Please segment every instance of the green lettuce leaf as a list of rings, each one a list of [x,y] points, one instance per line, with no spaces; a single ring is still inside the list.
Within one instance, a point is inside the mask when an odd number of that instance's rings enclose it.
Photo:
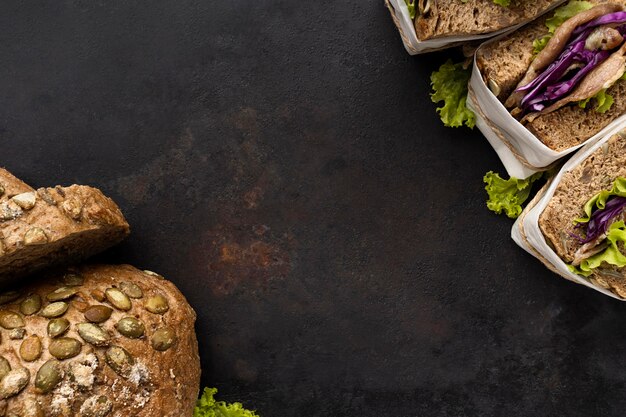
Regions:
[[[609,110],[612,106],[614,102],[613,98],[610,94],[606,93],[606,89],[602,89],[602,90],[592,97],[578,102],[578,106],[582,108],[586,108],[591,99],[594,99],[596,103],[595,111],[602,114]]]
[[[596,111],[600,113],[604,113],[610,109],[614,102],[613,98],[610,94],[606,93],[606,89],[603,89],[594,96],[596,100],[597,104]]]
[[[226,403],[222,401],[216,401],[213,396],[217,393],[217,389],[213,388],[205,388],[202,396],[198,401],[194,410],[193,417],[259,417],[254,411],[246,410],[241,403]]]
[[[577,14],[590,9],[593,7],[593,4],[587,1],[572,0],[567,4],[560,7],[556,9],[552,17],[546,20],[546,25],[551,33],[554,33],[558,27],[564,23],[564,22]]]
[[[544,49],[551,38],[553,36],[550,34],[542,37],[543,38],[535,39],[533,42],[533,54],[536,55]]]
[[[459,127],[464,125],[471,128],[475,127],[475,116],[473,112],[467,108],[466,104],[468,92],[468,83],[471,76],[471,68],[463,69],[463,63],[454,64],[450,59],[437,70],[431,74],[431,83],[433,91],[431,95],[431,100],[435,103],[444,102],[443,106],[436,108],[444,125],[450,127]]]
[[[416,0],[405,0],[405,2],[408,8],[411,19],[415,19],[416,15]]]
[[[615,196],[626,197],[626,178],[622,177],[619,177],[614,180],[611,190],[603,190],[594,196],[585,204],[584,208],[585,216],[574,220],[575,223],[588,223],[595,208],[596,209],[604,209],[609,198]]]
[[[488,194],[487,207],[496,214],[500,214],[504,211],[509,218],[517,218],[522,212],[522,204],[527,200],[530,195],[532,184],[543,176],[543,173],[537,173],[526,179],[522,180],[513,177],[507,180],[502,179],[499,174],[490,171],[485,175],[483,180],[486,185],[485,189]]]
[[[593,273],[593,270],[605,263],[619,267],[626,267],[626,257],[619,249],[618,243],[626,244],[626,224],[622,221],[616,221],[608,228],[606,241],[608,246],[605,250],[582,261],[579,267],[569,265],[570,271],[587,277]]]
[[[536,54],[543,50],[558,27],[564,23],[564,22],[577,14],[593,7],[593,4],[587,1],[572,0],[567,4],[556,9],[552,17],[551,17],[546,20],[546,25],[549,31],[549,34],[533,42],[534,52]]]

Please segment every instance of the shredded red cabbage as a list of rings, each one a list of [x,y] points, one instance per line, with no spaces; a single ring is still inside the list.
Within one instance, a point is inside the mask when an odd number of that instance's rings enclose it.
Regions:
[[[626,209],[626,197],[613,196],[606,203],[604,209],[598,209],[593,212],[588,223],[581,223],[576,227],[579,228],[586,225],[585,235],[584,239],[581,235],[572,234],[572,237],[578,239],[581,244],[585,244],[594,240],[606,232],[616,217],[623,213],[624,209]]]
[[[550,65],[534,80],[528,84],[517,89],[516,91],[526,93],[521,102],[520,106],[524,113],[540,111],[551,104],[570,94],[582,79],[611,55],[611,51],[601,50],[585,50],[585,42],[596,27],[604,25],[623,25],[615,28],[624,36],[626,36],[626,12],[617,12],[602,16],[576,28],[572,35],[570,40],[557,59]]]
[[[598,26],[618,24],[626,23],[626,11],[621,11],[608,14],[595,19],[585,24],[578,27],[574,30],[573,35],[577,35],[590,28],[594,28]]]
[[[527,96],[522,100],[522,107],[531,111],[542,111],[549,103],[554,102],[570,93],[579,83],[585,76],[610,56],[611,51],[599,51],[595,52],[589,51],[585,51],[579,55],[580,59],[578,62],[585,66],[572,72],[573,76],[568,79],[559,81],[555,84],[546,87],[544,92],[534,96],[534,98]]]

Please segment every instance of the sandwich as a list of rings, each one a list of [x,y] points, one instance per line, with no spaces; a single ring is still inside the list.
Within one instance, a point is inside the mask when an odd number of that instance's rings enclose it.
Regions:
[[[403,41],[408,52],[414,55],[420,53],[438,50],[462,44],[467,41],[487,38],[507,30],[511,30],[534,19],[553,8],[565,2],[567,0],[538,0],[534,1],[516,0],[386,0],[393,19],[400,32]]]
[[[532,20],[563,1],[555,0],[538,0],[534,1],[516,0],[416,0],[412,1],[406,0],[414,18],[415,29],[418,39],[423,40],[433,39],[446,37],[488,34],[512,27]]]
[[[476,53],[476,65],[485,84],[504,106],[511,116],[555,155],[554,160],[598,134],[626,113],[626,79],[624,75],[626,68],[626,1],[571,1],[548,16],[540,19],[509,35],[480,47]]]
[[[513,235],[516,239],[516,230],[522,230],[526,247],[533,246],[531,252],[544,261],[551,259],[547,265],[565,277],[626,299],[626,202],[626,132],[622,132],[604,138],[570,161],[556,178],[554,183],[544,189],[545,194],[537,201],[529,205],[518,221]]]
[[[200,384],[200,364],[194,326],[196,315],[183,296],[173,284],[157,274],[149,271],[142,271],[128,265],[95,265],[72,268],[48,275],[34,283],[1,294],[0,325],[2,340],[0,347],[0,415],[28,417],[61,416],[104,417],[130,416],[141,417],[189,417],[193,415]]]

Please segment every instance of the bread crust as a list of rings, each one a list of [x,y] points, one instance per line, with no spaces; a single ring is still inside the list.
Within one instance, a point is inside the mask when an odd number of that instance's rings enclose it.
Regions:
[[[626,177],[626,140],[623,136],[618,134],[609,139],[606,144],[598,149],[577,166],[563,175],[552,197],[539,218],[539,226],[546,239],[547,243],[554,249],[555,253],[567,263],[571,263],[577,250],[581,247],[581,243],[571,235],[575,232],[573,220],[584,216],[584,205],[598,192],[611,189],[615,179],[619,177]],[[597,272],[590,277],[593,281],[626,299],[626,277],[624,268],[616,269],[605,265],[607,269],[615,272],[609,274]]]
[[[0,354],[11,363],[12,369],[27,368],[30,374],[29,383],[20,393],[0,401],[0,410],[21,416],[86,417],[97,415],[101,417],[191,417],[199,389],[200,373],[198,347],[194,329],[195,313],[179,290],[170,282],[154,273],[141,271],[129,265],[93,265],[73,268],[67,271],[83,278],[83,283],[76,288],[78,292],[66,301],[70,307],[61,317],[70,321],[70,329],[62,336],[79,340],[82,345],[78,356],[59,361],[64,376],[52,391],[44,394],[35,385],[37,372],[46,361],[54,359],[49,350],[53,338],[49,337],[46,330],[50,319],[42,317],[43,310],[49,303],[45,296],[64,285],[65,273],[56,274],[20,290],[20,298],[2,306],[0,310],[19,314],[25,322],[24,340],[10,340],[10,330],[1,328],[3,342],[0,346]],[[96,346],[86,341],[77,331],[76,324],[87,322],[84,313],[88,306],[105,305],[113,309],[111,317],[98,325],[111,337],[106,346]],[[123,282],[136,284],[142,291],[142,298],[130,298],[132,306],[127,312],[115,307],[100,295],[110,288],[122,288]],[[134,363],[130,372],[122,375],[114,370],[107,361],[105,354],[110,346],[122,347],[133,357]],[[134,317],[145,325],[145,335],[134,340],[122,335],[115,326],[123,317]],[[26,362],[20,355],[21,342],[32,335],[39,336],[43,347],[41,356],[33,362]],[[177,339],[171,347],[164,351],[157,351],[151,343],[157,329],[173,328]],[[20,303],[30,294],[38,294],[44,300],[41,311],[29,316],[20,313]],[[156,295],[166,298],[169,309],[162,314],[147,311],[148,300]],[[103,395],[107,399],[101,403],[112,408],[100,415],[90,406]]]
[[[498,6],[491,0],[469,0],[465,2],[458,0],[430,0],[430,10],[424,14],[418,14],[415,20],[415,26],[418,39],[425,40],[450,36],[481,34],[498,31],[533,19],[557,3],[557,0],[514,1],[509,7]]]
[[[129,234],[130,229],[128,224],[117,205],[97,189],[88,186],[74,185],[68,187],[42,188],[35,190],[4,169],[0,169],[0,187],[3,191],[0,196],[0,282],[6,282],[21,277],[50,266],[75,263],[118,243]]]

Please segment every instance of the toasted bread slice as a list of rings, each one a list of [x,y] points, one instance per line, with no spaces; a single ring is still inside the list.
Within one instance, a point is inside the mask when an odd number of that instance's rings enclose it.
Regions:
[[[47,267],[77,262],[106,249],[124,239],[129,233],[129,226],[117,205],[97,189],[88,186],[74,185],[68,187],[42,188],[35,190],[4,169],[0,169],[0,282],[6,282],[29,274]]]

